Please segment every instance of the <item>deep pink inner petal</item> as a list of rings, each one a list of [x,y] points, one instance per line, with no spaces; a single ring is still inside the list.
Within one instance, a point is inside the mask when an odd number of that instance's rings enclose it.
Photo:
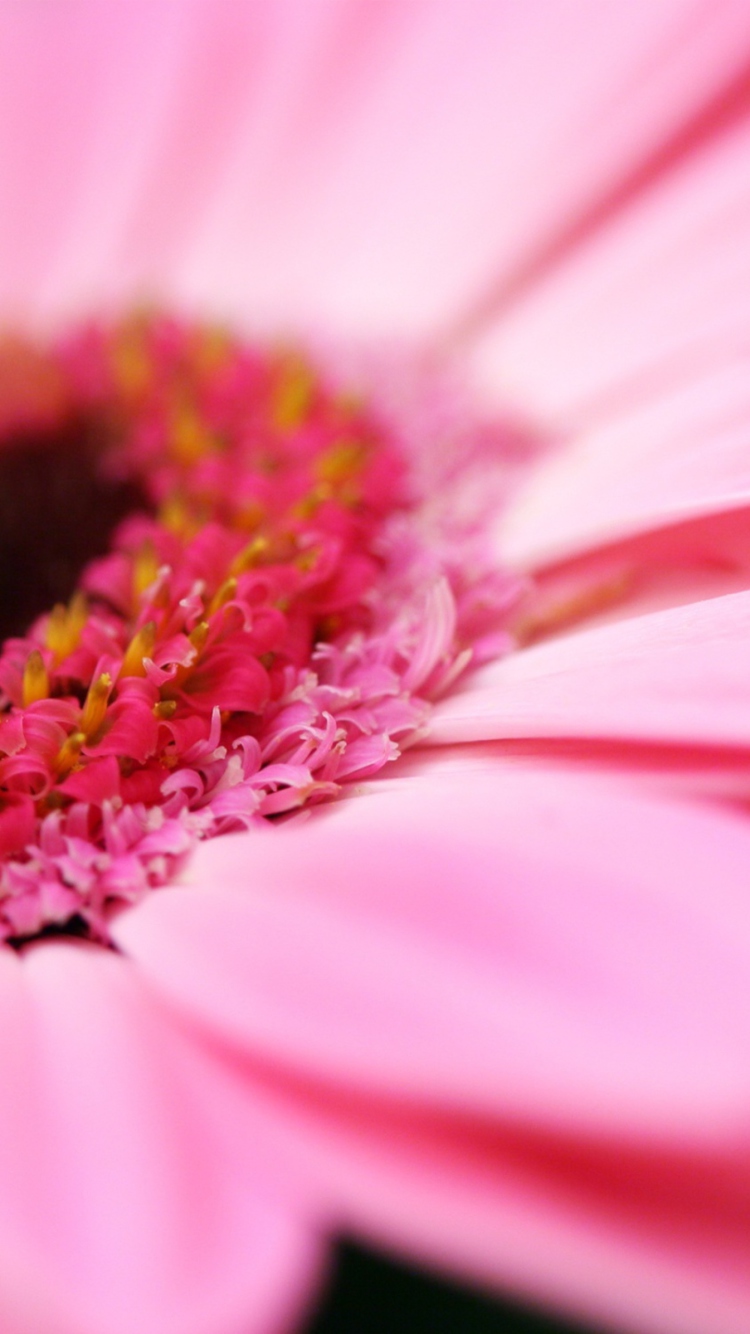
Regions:
[[[5,610],[12,635],[0,651],[0,842],[2,846],[0,936],[20,939],[68,925],[104,938],[112,905],[135,900],[178,870],[197,840],[285,815],[381,768],[424,728],[430,701],[469,666],[510,646],[503,624],[518,594],[518,583],[491,569],[474,524],[448,504],[488,444],[465,429],[452,446],[454,459],[435,460],[427,480],[408,462],[399,430],[386,412],[332,386],[292,349],[261,353],[224,333],[154,316],[76,330],[47,351],[16,341],[0,349],[0,480],[6,480],[8,568],[18,569]]]

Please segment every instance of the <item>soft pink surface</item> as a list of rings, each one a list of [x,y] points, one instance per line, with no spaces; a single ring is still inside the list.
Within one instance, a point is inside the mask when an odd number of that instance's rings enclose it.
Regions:
[[[694,374],[702,362],[711,366],[747,341],[748,317],[744,295],[750,270],[750,250],[746,242],[746,222],[750,193],[750,122],[743,103],[738,121],[695,150],[682,164],[618,212],[542,280],[483,335],[476,354],[483,382],[501,401],[532,406],[536,415],[554,425],[581,426],[661,384],[669,385]]]
[[[571,1122],[684,1133],[731,1123],[750,1093],[737,1058],[750,1020],[750,980],[743,941],[750,930],[742,864],[750,845],[750,830],[739,820],[598,793],[595,782],[497,766],[478,780],[417,779],[402,786],[389,783],[297,827],[245,839],[230,835],[195,853],[185,884],[158,894],[117,920],[116,939],[181,1007],[263,1055],[346,1083],[483,1111],[503,1106],[545,1123]],[[718,886],[709,904],[703,891],[709,869]]]
[[[465,688],[438,704],[427,740],[433,744],[529,737],[596,738],[747,750],[750,745],[750,592],[739,592],[572,633],[517,652],[475,674]]]
[[[601,422],[573,436],[571,444],[529,479],[523,493],[499,525],[499,551],[504,559],[526,568],[574,556],[606,543],[705,516],[750,507],[750,360],[745,350],[722,356],[717,365],[699,362],[675,384],[658,392],[640,394]]]
[[[115,934],[166,1002],[191,1019],[227,1057],[233,1049],[278,1102],[277,1131],[304,1141],[289,1150],[347,1218],[479,1274],[521,1283],[645,1330],[742,1331],[750,1295],[742,1254],[749,1239],[739,1201],[747,1187],[746,1123],[750,1094],[745,1058],[750,1027],[750,924],[744,867],[750,851],[750,831],[743,819],[690,806],[644,799],[559,772],[496,764],[480,775],[385,783],[292,831],[273,831],[252,841],[229,837],[199,849],[184,887],[167,890],[119,918]]]
[[[318,1257],[311,1239],[309,1214],[278,1163],[265,1161],[261,1127],[217,1081],[143,987],[130,963],[87,945],[41,943],[20,958],[5,949],[0,954],[0,987],[3,1094],[0,1098],[0,1225],[2,1328],[10,1334],[172,1334],[270,1334],[286,1324],[308,1289]]]
[[[749,20],[744,3],[683,0],[602,6],[578,0],[457,5],[454,0],[283,0],[277,4],[198,0],[101,6],[91,0],[48,6],[5,6],[0,19],[0,168],[6,192],[0,235],[0,293],[6,313],[43,318],[151,291],[261,327],[309,326],[342,332],[426,335],[449,325],[529,263],[599,200],[627,180],[735,80],[743,62]]]

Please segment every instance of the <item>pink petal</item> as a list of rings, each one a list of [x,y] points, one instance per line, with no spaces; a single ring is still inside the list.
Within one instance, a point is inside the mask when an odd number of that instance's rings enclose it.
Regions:
[[[744,1334],[750,1320],[747,1213],[750,1002],[750,834],[744,819],[698,807],[640,799],[568,773],[496,765],[479,775],[378,784],[308,824],[218,840],[199,849],[188,885],[161,892],[119,919],[116,933],[163,994],[216,1040],[224,1062],[235,1048],[238,1073],[267,1107],[290,1160],[329,1201],[343,1223],[381,1241],[601,1321],[651,1334]]]
[[[3,16],[0,170],[8,188],[0,238],[0,292],[6,312],[46,316],[147,291],[267,326],[314,324],[355,331],[420,334],[451,318],[475,294],[528,266],[581,216],[632,179],[726,91],[744,62],[748,18],[743,4],[672,0],[653,5],[569,3],[460,5],[453,0],[382,0],[378,4],[284,0],[272,5],[193,0],[180,6],[136,2],[120,8],[81,0],[61,7],[11,6]]]
[[[270,1089],[277,1130],[288,1137],[289,1153],[331,1199],[347,1227],[391,1249],[407,1250],[429,1264],[460,1271],[495,1287],[520,1293],[560,1315],[561,1308],[601,1329],[636,1331],[643,1334],[745,1334],[750,1320],[747,1205],[748,1179],[746,1138],[742,1135],[722,1153],[634,1147],[627,1139],[546,1135],[512,1121],[487,1123],[417,1114],[373,1099],[335,1099],[312,1088]]]
[[[719,366],[685,378],[668,391],[635,402],[604,422],[578,434],[567,447],[543,462],[504,518],[500,535],[502,559],[527,568],[565,559],[607,543],[714,514],[721,517],[750,506],[750,365],[746,355],[725,355]],[[684,557],[690,557],[690,533],[673,541]]]
[[[322,37],[284,108],[274,106],[262,140],[246,144],[194,252],[186,289],[192,301],[240,301],[255,320],[322,325],[345,332],[423,335],[450,318],[489,279],[514,270],[577,210],[627,171],[735,72],[748,18],[737,8],[709,12],[702,7],[556,4],[526,7],[504,3],[466,7],[449,0],[341,8],[344,20]],[[245,246],[239,294],[236,254]]]
[[[433,745],[504,738],[605,738],[687,746],[703,745],[746,749],[750,744],[750,592],[740,592],[564,636],[511,655],[480,670],[463,689],[436,706],[428,739]]]
[[[7,1334],[230,1334],[239,1330],[269,1334],[294,1310],[309,1283],[314,1249],[283,1173],[263,1163],[261,1131],[160,1012],[128,963],[99,949],[43,943],[19,959],[6,949],[0,953],[0,1042],[3,1077],[0,1103],[0,1323]]]
[[[743,1055],[750,1022],[750,904],[746,888],[750,830],[735,818],[600,791],[593,781],[497,766],[488,774],[371,786],[368,798],[352,799],[307,824],[219,839],[198,849],[189,871],[189,885],[159,892],[116,921],[116,937],[166,995],[210,1030],[263,1060],[332,1080],[335,1085],[489,1115],[524,1116],[541,1125],[572,1125],[678,1138],[729,1133],[749,1104],[750,1078]]]
[[[750,201],[750,123],[744,114],[737,124],[712,138],[611,220],[555,268],[490,329],[477,355],[478,374],[498,400],[518,406],[553,427],[583,425],[631,402],[638,403],[662,386],[685,381],[703,368],[719,364],[729,351],[747,345],[748,317],[744,294],[750,275],[750,248],[747,244],[746,223]]]

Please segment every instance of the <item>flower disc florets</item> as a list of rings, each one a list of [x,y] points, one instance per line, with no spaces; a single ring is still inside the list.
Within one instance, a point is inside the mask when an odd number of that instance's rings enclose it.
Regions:
[[[342,783],[374,773],[424,727],[430,699],[465,667],[479,638],[496,629],[510,598],[508,582],[470,571],[444,532],[432,547],[416,532],[413,488],[394,431],[368,407],[333,390],[295,353],[261,354],[219,332],[152,317],[86,328],[44,353],[18,343],[0,350],[0,457],[44,441],[69,461],[85,437],[85,464],[105,487],[126,489],[131,509],[115,528],[108,553],[86,562],[70,595],[37,618],[27,633],[4,642],[0,665],[0,937],[20,939],[65,924],[103,938],[112,908],[169,879],[198,839],[241,828],[335,794]]]

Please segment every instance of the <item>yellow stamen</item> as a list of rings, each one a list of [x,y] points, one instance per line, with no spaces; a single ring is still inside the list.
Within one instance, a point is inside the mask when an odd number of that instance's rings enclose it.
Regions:
[[[311,407],[315,381],[310,370],[299,356],[293,354],[288,356],[279,368],[280,372],[273,397],[271,413],[273,422],[277,429],[283,431],[292,430],[303,422]]]
[[[195,651],[195,655],[192,662],[188,665],[178,665],[172,680],[163,687],[163,692],[167,693],[181,686],[194,669],[195,663],[205,645],[209,631],[209,624],[205,621],[200,621],[189,634],[188,638]]]
[[[360,470],[364,460],[364,447],[359,442],[343,440],[333,445],[316,460],[315,473],[320,481],[335,487],[341,483],[349,480]]]
[[[159,565],[155,549],[151,541],[146,541],[135,556],[133,566],[133,590],[136,603],[142,594],[153,584],[157,577],[159,570]]]
[[[209,631],[209,625],[207,621],[200,621],[190,633],[188,637],[192,646],[196,649],[196,653],[200,653],[205,645]]]
[[[204,519],[194,508],[190,508],[184,499],[178,494],[172,493],[159,508],[158,517],[159,522],[176,535],[186,541],[193,537],[199,530]]]
[[[120,673],[121,677],[134,676],[145,676],[144,658],[151,657],[156,640],[157,628],[155,622],[149,621],[137,632],[129,644],[124,657]]]
[[[142,331],[137,327],[131,326],[125,328],[113,346],[111,356],[116,379],[121,390],[129,397],[139,398],[149,386],[153,372],[153,363],[146,346]]]
[[[211,433],[194,410],[185,404],[176,409],[172,417],[170,437],[170,451],[173,458],[180,464],[190,467],[212,450],[216,443]]]
[[[56,666],[77,648],[88,617],[88,607],[85,595],[79,592],[74,595],[67,607],[60,603],[55,605],[47,620],[45,635],[46,647],[52,651]]]
[[[24,668],[22,692],[23,706],[26,707],[49,696],[49,679],[46,667],[40,651],[36,649],[31,652]]]
[[[80,730],[88,740],[97,733],[105,719],[109,697],[112,687],[112,677],[107,673],[103,673],[90,686],[82,711],[80,725]]]
[[[211,616],[223,606],[235,597],[237,590],[237,579],[233,576],[224,581],[215,594],[210,603],[208,609],[208,615]]]
[[[54,764],[55,771],[59,777],[64,776],[79,764],[81,750],[86,741],[86,735],[79,731],[71,734],[63,744],[59,751]]]
[[[268,539],[259,535],[251,541],[234,559],[230,566],[230,576],[238,576],[258,564],[267,552],[269,547]]]
[[[326,482],[319,482],[300,500],[293,506],[292,513],[296,518],[307,519],[312,517],[319,506],[326,501],[331,499],[333,495],[333,490],[330,484]]]
[[[159,720],[168,720],[175,714],[177,707],[177,700],[166,699],[161,701],[154,705],[153,712],[155,717]]]

